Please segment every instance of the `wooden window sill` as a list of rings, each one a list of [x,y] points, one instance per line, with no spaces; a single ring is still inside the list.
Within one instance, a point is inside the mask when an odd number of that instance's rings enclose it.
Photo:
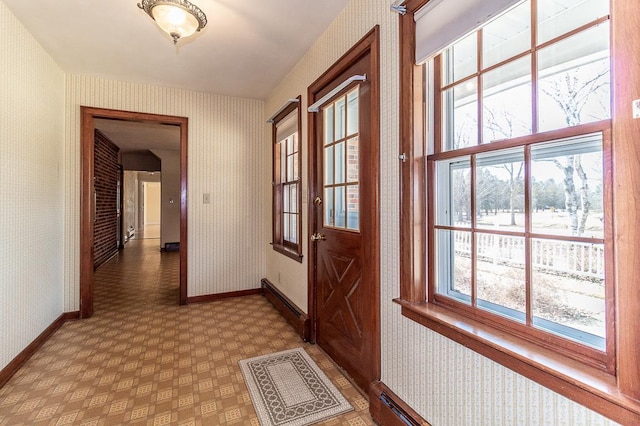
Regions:
[[[568,358],[523,339],[498,330],[487,325],[433,304],[422,302],[411,303],[400,299],[394,299],[402,308],[402,315],[484,356],[568,398],[621,424],[640,424],[640,402],[621,393],[617,386],[615,377],[603,371]]]
[[[303,255],[299,254],[296,252],[284,246],[271,243],[274,250],[300,263],[302,263]]]

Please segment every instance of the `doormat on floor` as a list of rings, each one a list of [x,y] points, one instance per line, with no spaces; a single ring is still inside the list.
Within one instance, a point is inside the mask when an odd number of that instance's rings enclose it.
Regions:
[[[354,409],[302,348],[285,351],[238,361],[259,419],[262,426],[299,426],[312,424]]]

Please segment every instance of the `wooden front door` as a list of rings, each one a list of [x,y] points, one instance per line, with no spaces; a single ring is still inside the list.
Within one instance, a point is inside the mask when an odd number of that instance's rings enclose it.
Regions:
[[[310,231],[312,314],[315,340],[355,381],[365,392],[380,375],[379,296],[378,178],[379,172],[377,30],[374,30],[325,74],[325,80],[310,87],[310,100],[320,100],[340,86],[344,87],[319,105],[312,117],[311,150],[314,161],[312,165]]]

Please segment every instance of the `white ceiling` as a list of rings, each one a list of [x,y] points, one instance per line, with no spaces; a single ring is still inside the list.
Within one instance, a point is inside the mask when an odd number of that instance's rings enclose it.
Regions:
[[[208,24],[199,34],[180,40],[175,47],[170,37],[160,30],[146,13],[137,7],[138,0],[2,0],[65,72],[193,90],[254,99],[265,99],[345,6],[349,0],[191,0],[207,14]]]

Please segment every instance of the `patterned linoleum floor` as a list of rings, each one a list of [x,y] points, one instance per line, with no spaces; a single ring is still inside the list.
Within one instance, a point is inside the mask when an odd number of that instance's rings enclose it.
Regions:
[[[242,359],[303,346],[354,407],[356,411],[322,422],[327,425],[372,425],[367,402],[317,346],[305,344],[262,296],[257,295],[209,303],[178,306],[179,253],[158,253],[158,240],[132,240],[123,252],[96,271],[94,304],[95,312],[93,318],[65,323],[0,391],[0,425],[117,425],[121,424],[178,425],[259,425],[258,421],[237,362]]]

